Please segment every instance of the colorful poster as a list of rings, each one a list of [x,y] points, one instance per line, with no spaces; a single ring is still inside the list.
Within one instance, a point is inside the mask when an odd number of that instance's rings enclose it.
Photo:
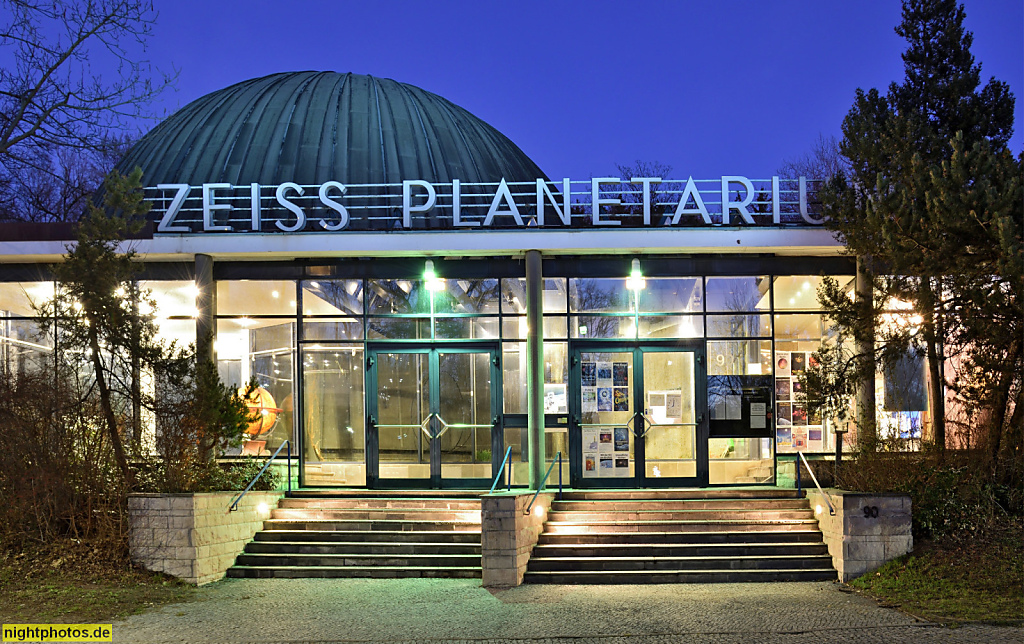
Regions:
[[[593,413],[598,411],[597,396],[597,391],[596,387],[583,387],[581,393],[582,401],[582,412],[587,413]]]
[[[778,409],[777,426],[787,426],[792,425],[792,403],[780,403],[777,405]]]
[[[613,397],[612,388],[608,387],[599,387],[597,390],[597,411],[601,412],[608,411],[613,411]]]
[[[584,476],[593,476],[597,469],[597,457],[592,455],[585,456],[585,465]]]
[[[614,428],[613,432],[614,436],[614,451],[619,452],[629,452],[629,429],[626,427],[620,427],[618,428]]]
[[[808,427],[808,439],[811,441],[822,441],[822,429],[820,428]]]
[[[803,352],[793,352],[792,355],[791,370],[793,374],[803,373],[805,371],[806,361],[806,354]]]
[[[820,425],[823,423],[821,421],[820,408],[819,408],[812,411],[808,408],[808,425]]]
[[[791,384],[789,378],[778,377],[775,379],[776,385],[776,397],[778,401],[788,401],[791,397]]]
[[[778,447],[792,447],[792,439],[791,434],[792,428],[788,426],[783,427],[781,426],[777,428],[776,442]]]
[[[803,382],[796,378],[792,379],[792,391],[794,400],[806,400],[805,387]]]
[[[613,387],[613,411],[629,411],[629,387]]]
[[[613,386],[620,387],[628,386],[628,363],[624,362],[615,362],[613,365]]]
[[[794,448],[798,450],[806,450],[807,446],[807,433],[806,429],[796,428],[794,427],[792,431],[792,443]]]
[[[618,477],[624,477],[629,476],[629,460],[628,456],[616,456],[614,460],[614,475]]]
[[[599,435],[599,439],[600,449],[601,452],[608,452],[612,451],[613,439],[613,433],[610,431],[601,431]]]
[[[794,426],[807,426],[807,411],[806,404],[802,403],[794,403],[792,409],[792,422]]]
[[[597,386],[602,387],[609,387],[613,386],[612,371],[612,363],[604,362],[599,362],[597,365]]]
[[[601,455],[599,459],[599,470],[601,476],[609,476],[613,475],[614,463],[613,457]]]
[[[582,440],[584,468],[583,477],[596,477],[600,475],[598,467],[600,446],[600,433],[597,428],[582,428]]]
[[[596,386],[597,382],[597,365],[593,362],[583,362],[581,365],[581,378],[582,386]]]
[[[790,364],[791,356],[789,352],[776,352],[776,360],[775,362],[776,376],[783,376],[788,377],[791,373],[791,368]]]

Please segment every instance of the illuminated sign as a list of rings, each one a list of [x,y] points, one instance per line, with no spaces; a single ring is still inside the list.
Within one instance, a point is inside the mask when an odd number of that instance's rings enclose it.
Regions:
[[[343,184],[334,180],[317,185],[300,185],[290,181],[276,185],[211,183],[194,186],[187,184],[162,184],[145,189],[146,199],[152,203],[158,234],[379,231],[429,230],[538,229],[577,228],[820,225],[822,221],[808,203],[809,180],[805,178],[754,180],[741,176],[724,176],[713,180],[668,180],[657,177],[622,178],[606,177],[580,181],[551,182],[543,179],[527,182],[463,183],[457,180],[442,184],[413,179],[391,184]]]

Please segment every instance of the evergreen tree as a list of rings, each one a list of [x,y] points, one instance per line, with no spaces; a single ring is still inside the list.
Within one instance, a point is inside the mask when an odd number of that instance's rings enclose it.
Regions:
[[[870,259],[873,285],[880,297],[873,308],[847,306],[837,288],[823,294],[826,306],[840,308],[839,327],[851,336],[882,328],[886,306],[897,300],[910,303],[921,318],[919,323],[881,331],[880,351],[887,360],[915,350],[928,356],[933,439],[940,450],[946,446],[942,365],[947,354],[957,353],[964,368],[948,384],[966,401],[990,412],[996,452],[1002,435],[1020,423],[1021,397],[1021,205],[1020,184],[1022,157],[1014,158],[1007,146],[1012,133],[1014,100],[1005,83],[991,79],[982,87],[981,70],[970,51],[973,36],[963,28],[964,10],[953,0],[903,0],[902,21],[895,31],[909,43],[903,57],[906,78],[883,95],[876,89],[857,91],[855,102],[844,121],[840,149],[850,162],[850,174],[833,178],[823,196],[829,226],[853,254]]]

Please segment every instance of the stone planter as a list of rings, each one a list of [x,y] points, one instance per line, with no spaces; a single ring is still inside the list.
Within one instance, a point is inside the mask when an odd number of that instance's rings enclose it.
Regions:
[[[815,514],[840,580],[845,582],[877,569],[887,562],[910,552],[914,548],[911,527],[911,498],[903,494],[873,494],[852,492],[825,487],[824,495],[816,489],[807,489],[807,497]],[[836,511],[835,516],[830,516],[825,497],[830,500]]]
[[[486,587],[513,587],[521,584],[533,549],[542,531],[554,494],[550,493],[540,493],[528,514],[524,512],[534,496],[533,492],[520,493],[500,493],[484,495],[481,500],[482,556],[482,585]]]
[[[220,579],[263,523],[284,493],[276,492],[250,492],[243,499],[234,513],[227,509],[238,492],[220,492],[185,494],[132,494],[128,501],[130,525],[130,553],[132,560],[148,570],[169,574],[192,584],[201,585]]]

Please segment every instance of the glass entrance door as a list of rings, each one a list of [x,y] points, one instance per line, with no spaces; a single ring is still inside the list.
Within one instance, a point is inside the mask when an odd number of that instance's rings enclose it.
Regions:
[[[490,483],[496,444],[501,445],[498,387],[497,348],[427,347],[381,348],[369,349],[367,376],[368,429],[367,440],[368,484],[372,487],[397,488],[455,487],[486,488]]]
[[[698,486],[707,484],[707,427],[703,410],[706,406],[702,347],[656,346],[626,347],[585,345],[574,348],[570,377],[572,392],[570,451],[573,456],[570,469],[573,485],[580,487],[649,487]]]

